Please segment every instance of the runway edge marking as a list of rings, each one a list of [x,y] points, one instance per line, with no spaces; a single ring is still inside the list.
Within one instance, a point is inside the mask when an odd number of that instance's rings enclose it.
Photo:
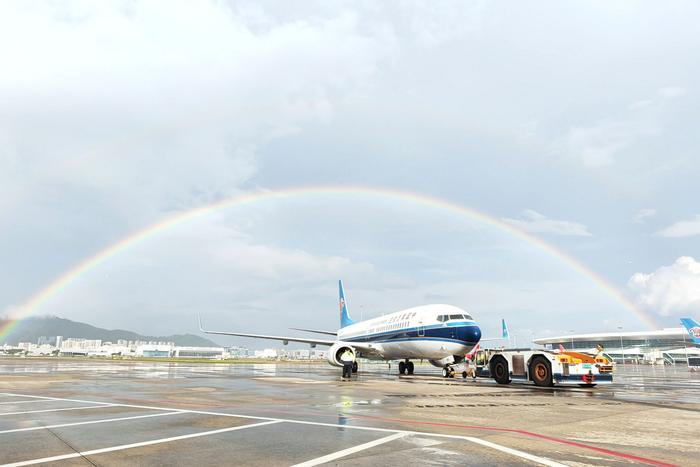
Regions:
[[[250,428],[253,428],[282,422],[280,421],[268,421],[259,423],[247,425],[226,428],[208,431],[146,441],[91,450],[71,453],[67,454],[24,461],[14,463],[4,464],[0,467],[18,467],[62,460],[80,457],[84,457],[117,451],[182,440],[213,435]]]

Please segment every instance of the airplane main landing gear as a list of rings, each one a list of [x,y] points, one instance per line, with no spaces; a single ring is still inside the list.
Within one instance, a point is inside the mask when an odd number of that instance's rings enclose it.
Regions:
[[[414,363],[408,360],[399,362],[399,374],[404,375],[404,374],[413,375],[414,371]]]
[[[454,378],[455,372],[455,371],[452,367],[448,366],[445,366],[442,371],[442,374],[443,378]]]

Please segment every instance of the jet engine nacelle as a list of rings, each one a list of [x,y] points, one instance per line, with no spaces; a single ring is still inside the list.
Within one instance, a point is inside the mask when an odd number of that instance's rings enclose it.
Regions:
[[[329,349],[327,353],[327,359],[329,363],[334,366],[340,367],[344,366],[339,357],[348,349],[352,352],[353,356],[353,361],[356,357],[356,353],[354,348],[344,343],[339,342],[332,345]]]
[[[456,355],[452,355],[454,356],[450,356],[437,360],[428,360],[432,365],[438,367],[443,368],[448,365],[456,364],[464,361],[464,356]]]

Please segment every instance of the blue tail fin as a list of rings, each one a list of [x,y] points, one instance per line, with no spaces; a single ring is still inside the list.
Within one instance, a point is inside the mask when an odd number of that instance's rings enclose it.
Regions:
[[[696,344],[700,344],[700,324],[699,324],[691,318],[681,318],[681,324],[685,327],[692,342]]]
[[[509,338],[509,333],[507,325],[505,319],[502,319],[502,338],[506,339]]]
[[[340,319],[340,327],[342,328],[355,323],[350,317],[348,311],[347,305],[344,294],[344,290],[342,280],[339,280],[339,297]]]

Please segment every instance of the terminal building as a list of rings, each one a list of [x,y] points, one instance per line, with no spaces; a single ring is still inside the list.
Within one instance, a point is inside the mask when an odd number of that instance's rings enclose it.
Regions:
[[[688,356],[700,356],[700,348],[696,347],[689,339],[685,327],[669,328],[654,331],[616,332],[581,334],[575,334],[535,339],[533,343],[552,349],[557,349],[561,346],[568,350],[577,350],[595,353],[598,345],[603,347],[605,353],[618,363],[639,363],[668,364],[687,363]]]

